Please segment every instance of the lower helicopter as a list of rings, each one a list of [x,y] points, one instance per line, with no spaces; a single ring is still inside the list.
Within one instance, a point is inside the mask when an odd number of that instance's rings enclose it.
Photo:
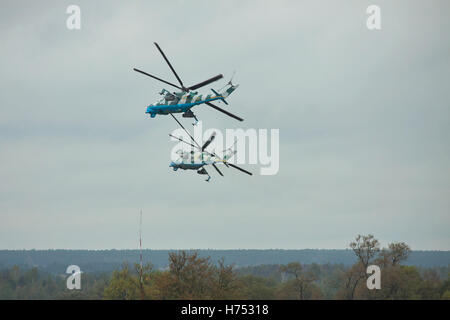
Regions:
[[[252,175],[252,173],[227,161],[236,154],[235,146],[236,144],[236,140],[233,146],[223,151],[223,156],[220,157],[214,152],[205,151],[215,138],[216,133],[214,132],[206,142],[201,147],[172,113],[170,114],[191,139],[193,143],[187,142],[180,137],[176,137],[171,134],[168,135],[179,141],[189,145],[193,148],[189,153],[182,150],[178,150],[177,153],[179,157],[176,161],[172,161],[169,166],[175,171],[179,169],[186,170],[196,170],[198,174],[209,176],[205,181],[210,182],[211,177],[205,167],[211,165],[222,177],[223,174],[216,165],[222,163],[227,167],[231,167],[249,175]]]

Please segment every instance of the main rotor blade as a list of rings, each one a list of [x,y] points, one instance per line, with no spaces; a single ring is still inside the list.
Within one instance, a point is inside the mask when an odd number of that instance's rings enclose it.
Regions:
[[[210,137],[204,144],[201,149],[203,152],[215,138],[216,134],[215,130],[212,135]]]
[[[185,128],[171,112],[170,114],[180,126],[188,135],[191,139],[197,146],[197,148],[201,150],[201,147],[200,146],[190,134]]]
[[[137,72],[138,72],[153,78],[167,84],[177,88],[181,90],[183,90],[182,88],[176,85],[164,80],[150,74],[135,68],[132,69]]]
[[[228,163],[228,165],[247,174],[250,175],[252,175],[252,173],[235,165],[230,163]]]
[[[198,148],[198,147],[178,137],[174,136],[170,134],[169,135],[169,136],[179,141],[189,145],[194,148]]]
[[[202,151],[203,152],[210,155],[211,156],[213,156],[220,160],[222,162],[223,162],[226,167],[229,167],[228,163],[223,159],[220,157],[215,153],[214,152]]]
[[[167,58],[162,50],[156,42],[154,42],[157,48],[160,52],[165,60],[176,77],[184,91],[186,91],[186,89],[183,84],[181,80],[176,72]]]
[[[206,104],[215,109],[223,113],[227,114],[227,115],[240,121],[243,121],[243,119],[223,109],[218,107],[213,104],[209,102],[205,102]]]
[[[222,173],[214,163],[212,163],[212,165],[221,176],[223,176],[223,174]]]
[[[214,77],[197,84],[189,87],[186,89],[193,90],[194,90],[209,84],[222,78],[224,77],[222,76],[224,75],[220,74]]]

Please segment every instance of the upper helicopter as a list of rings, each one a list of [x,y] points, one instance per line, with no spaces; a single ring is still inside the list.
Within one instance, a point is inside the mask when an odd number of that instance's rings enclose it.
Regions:
[[[198,120],[190,108],[203,103],[237,120],[243,121],[243,119],[211,103],[211,101],[219,100],[228,105],[228,103],[224,100],[239,86],[232,84],[231,79],[224,88],[227,88],[220,93],[211,88],[214,94],[199,94],[195,90],[223,78],[222,73],[216,76],[192,86],[186,88],[162,50],[156,42],[154,42],[155,45],[160,52],[179,82],[180,86],[174,84],[155,76],[135,68],[133,70],[153,78],[181,90],[178,92],[171,92],[163,88],[159,94],[164,96],[155,103],[148,106],[146,112],[153,118],[158,114],[165,115],[175,113],[183,113],[182,116],[186,118],[194,118],[197,122]]]

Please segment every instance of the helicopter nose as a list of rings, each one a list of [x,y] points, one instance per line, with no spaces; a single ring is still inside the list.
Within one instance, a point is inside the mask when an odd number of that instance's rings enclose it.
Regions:
[[[176,170],[177,172],[178,168],[174,162],[171,162],[169,166],[170,167],[172,167],[175,172]]]

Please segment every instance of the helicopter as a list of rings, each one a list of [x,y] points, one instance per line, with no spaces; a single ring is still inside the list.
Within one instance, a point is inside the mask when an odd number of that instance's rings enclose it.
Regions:
[[[172,161],[169,166],[175,171],[179,169],[186,170],[197,170],[197,174],[205,175],[209,176],[205,181],[209,182],[212,178],[204,167],[211,164],[217,172],[223,177],[223,174],[215,164],[222,163],[228,167],[232,167],[251,176],[252,173],[229,162],[228,161],[231,157],[235,155],[237,151],[232,149],[236,146],[236,140],[233,146],[223,151],[224,153],[223,159],[214,152],[205,151],[206,149],[212,142],[215,138],[216,133],[214,131],[209,138],[201,147],[172,113],[170,114],[191,139],[193,143],[188,142],[179,137],[174,136],[170,133],[169,136],[192,147],[192,151],[188,152],[179,149],[176,153],[180,156],[176,161]],[[197,148],[197,152],[193,150]]]
[[[180,84],[179,86],[143,71],[133,67],[133,70],[181,90],[177,92],[171,92],[165,89],[163,89],[158,93],[163,96],[156,102],[147,106],[146,113],[150,115],[151,118],[155,118],[157,114],[162,115],[166,115],[170,113],[182,113],[183,118],[194,118],[197,124],[198,119],[191,109],[196,105],[205,104],[239,121],[243,121],[243,119],[211,103],[211,101],[219,100],[228,105],[225,99],[234,91],[236,90],[239,85],[232,85],[232,79],[225,85],[226,89],[220,93],[213,89],[212,88],[213,94],[200,94],[195,90],[223,78],[222,73],[209,79],[189,87],[185,87],[182,81],[158,44],[155,41],[154,43]]]

